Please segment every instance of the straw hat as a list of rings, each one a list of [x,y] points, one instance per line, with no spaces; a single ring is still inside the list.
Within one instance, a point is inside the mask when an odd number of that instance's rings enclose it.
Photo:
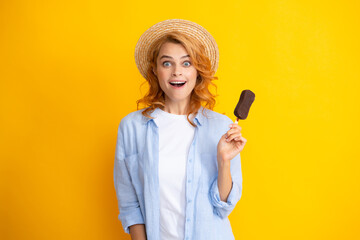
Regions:
[[[152,44],[158,39],[162,37],[169,32],[176,30],[180,32],[184,33],[191,37],[200,41],[204,45],[205,49],[205,53],[211,62],[212,70],[216,71],[218,67],[219,57],[219,52],[217,44],[215,40],[212,36],[206,29],[199,25],[193,22],[187,20],[179,19],[167,19],[169,20],[162,21],[152,26],[142,34],[137,43],[135,49],[135,60],[137,67],[142,75],[146,80],[147,76],[147,70],[150,64],[149,54],[148,53]]]

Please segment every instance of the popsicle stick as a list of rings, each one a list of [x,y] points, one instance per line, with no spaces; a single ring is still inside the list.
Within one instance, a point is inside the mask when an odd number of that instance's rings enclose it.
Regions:
[[[237,117],[234,123],[237,124],[238,124],[239,117],[238,119]]]

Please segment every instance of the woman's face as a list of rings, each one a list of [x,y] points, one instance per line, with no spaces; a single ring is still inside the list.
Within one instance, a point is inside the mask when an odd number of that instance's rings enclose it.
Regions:
[[[197,77],[197,70],[192,64],[191,60],[186,50],[182,44],[167,42],[162,45],[157,60],[157,66],[154,72],[158,79],[160,87],[164,92],[166,96],[166,101],[170,101],[173,103],[184,103],[188,104],[190,100],[191,93],[195,86]]]

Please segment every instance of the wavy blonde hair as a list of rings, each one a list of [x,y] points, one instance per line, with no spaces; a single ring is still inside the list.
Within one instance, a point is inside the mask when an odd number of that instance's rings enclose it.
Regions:
[[[196,126],[190,121],[189,116],[192,114],[196,114],[201,105],[211,110],[213,109],[216,102],[215,97],[218,96],[210,92],[209,87],[211,85],[217,89],[217,86],[211,81],[219,79],[214,75],[215,73],[211,68],[211,63],[209,59],[206,55],[204,46],[198,41],[178,31],[174,31],[167,34],[154,42],[150,49],[149,53],[150,65],[147,71],[147,79],[143,84],[147,82],[149,85],[149,89],[145,96],[137,101],[137,108],[139,111],[139,105],[142,104],[147,108],[141,113],[145,116],[154,119],[149,114],[157,108],[163,109],[165,106],[165,94],[160,87],[159,82],[153,71],[157,66],[157,59],[161,48],[164,43],[169,42],[180,44],[184,47],[189,55],[193,65],[196,68],[198,75],[195,86],[190,97],[190,103],[187,114],[187,119],[191,125]]]

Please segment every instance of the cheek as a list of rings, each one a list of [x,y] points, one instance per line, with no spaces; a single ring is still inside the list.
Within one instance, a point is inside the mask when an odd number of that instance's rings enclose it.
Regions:
[[[161,89],[164,91],[165,87],[165,81],[162,79],[158,78],[158,81]]]
[[[158,71],[157,77],[159,82],[160,86],[164,86],[166,81],[167,81],[167,73],[163,71]]]
[[[189,86],[191,89],[195,89],[194,88],[196,84],[197,78],[196,80],[197,76],[197,72],[192,72],[194,73],[190,73],[192,74],[188,76],[188,80],[190,80],[189,82]]]
[[[190,72],[188,76],[192,81],[196,82],[197,76],[197,71],[195,70],[191,72]]]

